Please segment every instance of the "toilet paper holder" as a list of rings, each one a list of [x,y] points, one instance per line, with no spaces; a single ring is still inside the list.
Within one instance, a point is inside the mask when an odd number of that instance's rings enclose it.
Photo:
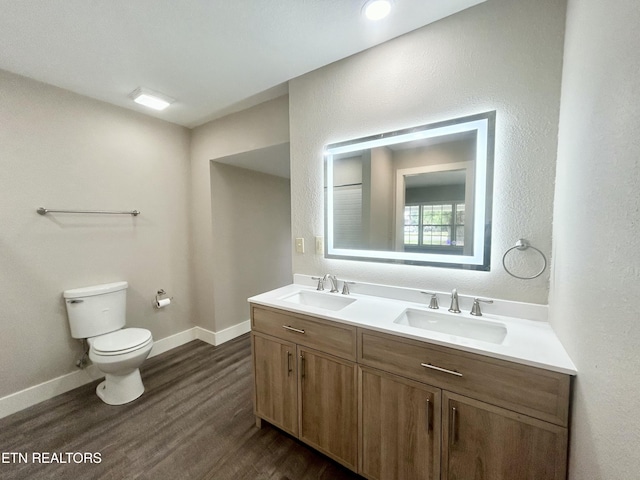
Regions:
[[[163,289],[159,289],[156,294],[155,299],[154,306],[157,308],[161,308],[169,304],[168,303],[168,302],[162,302],[162,300],[169,300],[169,303],[174,298],[172,297],[167,297],[167,292]]]

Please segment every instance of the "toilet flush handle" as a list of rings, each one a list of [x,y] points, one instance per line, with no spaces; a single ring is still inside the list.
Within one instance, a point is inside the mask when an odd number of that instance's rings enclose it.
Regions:
[[[79,303],[81,303],[85,300],[79,299],[71,299],[73,300],[68,300],[68,303],[74,304]]]

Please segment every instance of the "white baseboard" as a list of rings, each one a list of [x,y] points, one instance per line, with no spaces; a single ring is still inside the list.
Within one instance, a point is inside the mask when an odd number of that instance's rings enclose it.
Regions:
[[[200,327],[195,327],[196,331],[196,338],[212,345],[216,346],[222,344],[246,333],[250,332],[251,328],[250,320],[245,321],[225,329],[218,332],[214,332]]]
[[[0,398],[0,418],[2,418],[76,388],[105,376],[94,365],[90,365],[86,368],[69,373],[4,397]],[[155,356],[185,344],[195,339],[199,339],[215,346],[219,345],[250,331],[250,321],[248,320],[218,332],[214,332],[199,327],[195,327],[159,340],[155,341],[149,357]]]
[[[149,356],[150,358],[185,344],[197,338],[197,327],[192,328],[164,338],[157,341],[154,340],[154,344]]]
[[[0,399],[0,418],[7,416],[36,404],[54,397],[58,395],[96,380],[104,376],[94,365],[89,365],[87,368],[64,375],[6,396]]]

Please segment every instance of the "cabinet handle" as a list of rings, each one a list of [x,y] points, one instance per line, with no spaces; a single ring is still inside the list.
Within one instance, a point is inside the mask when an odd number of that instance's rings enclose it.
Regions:
[[[291,361],[292,355],[290,351],[287,351],[287,364],[288,375],[289,377],[292,372]]]
[[[430,423],[430,400],[431,399],[427,398],[426,403],[426,429],[428,434],[430,430],[431,428]]]
[[[287,325],[283,325],[283,327],[284,329],[298,333],[304,334],[306,332],[302,329],[298,329]]]
[[[462,376],[464,375],[459,372],[452,370],[447,369],[430,364],[421,363],[421,366],[427,368],[454,375],[460,377],[464,377]]]
[[[451,432],[450,430],[450,442],[452,446],[455,445],[456,441],[457,429],[456,421],[457,417],[457,411],[456,407],[452,407]]]
[[[304,378],[305,376],[305,359],[303,355],[304,354],[300,354],[301,364],[301,378]]]

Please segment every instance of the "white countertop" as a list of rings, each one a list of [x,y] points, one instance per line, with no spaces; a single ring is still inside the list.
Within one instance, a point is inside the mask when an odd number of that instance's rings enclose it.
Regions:
[[[571,375],[577,375],[576,368],[548,322],[503,316],[492,313],[483,313],[483,317],[472,317],[466,312],[455,314],[448,312],[446,307],[435,311],[444,316],[450,316],[454,319],[467,318],[474,320],[482,319],[504,323],[507,329],[507,334],[502,343],[496,344],[394,323],[397,318],[408,308],[426,311],[428,302],[417,302],[352,292],[348,297],[357,300],[341,309],[336,311],[292,302],[284,299],[304,289],[319,295],[346,297],[339,293],[330,293],[329,290],[318,291],[313,287],[299,283],[295,283],[248,298],[250,303],[317,317],[328,320],[351,325],[469,352]]]

